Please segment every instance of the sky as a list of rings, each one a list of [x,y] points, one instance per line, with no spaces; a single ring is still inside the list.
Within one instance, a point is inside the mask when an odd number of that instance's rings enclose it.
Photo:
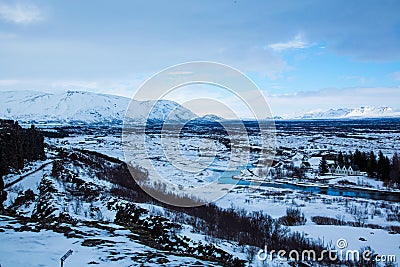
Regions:
[[[170,66],[190,61],[210,61],[230,65],[251,78],[264,94],[274,115],[280,115],[312,110],[325,110],[331,108],[370,106],[389,106],[400,110],[400,1],[340,1],[269,1],[265,0],[175,1],[107,1],[97,0],[79,1],[75,0],[61,1],[0,1],[0,90],[32,90],[50,92],[59,92],[67,90],[79,90],[113,94],[131,97],[144,81],[158,72]],[[208,94],[228,101],[229,95],[216,93],[210,86]],[[177,102],[185,101],[185,93],[173,96]]]

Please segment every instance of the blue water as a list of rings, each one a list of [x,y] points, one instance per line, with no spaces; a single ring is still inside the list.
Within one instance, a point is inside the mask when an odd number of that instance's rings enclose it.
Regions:
[[[233,175],[237,175],[240,173],[240,169],[236,171],[227,171],[218,179],[219,183],[224,184],[235,184],[244,186],[248,186],[252,185],[266,187],[278,188],[295,190],[312,193],[329,195],[333,196],[354,197],[367,199],[380,200],[390,201],[395,202],[400,202],[400,192],[387,192],[373,191],[361,189],[349,188],[339,188],[330,186],[326,189],[322,189],[317,186],[304,186],[291,184],[281,183],[261,183],[252,182],[244,180],[237,180],[232,178]]]

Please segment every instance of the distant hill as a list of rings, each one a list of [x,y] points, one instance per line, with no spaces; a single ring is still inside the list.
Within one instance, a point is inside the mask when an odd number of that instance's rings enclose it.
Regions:
[[[200,119],[205,121],[209,121],[216,122],[224,120],[225,119],[216,115],[210,114],[206,114],[208,115],[205,115],[199,118]]]
[[[335,109],[331,109],[324,111],[310,111],[299,115],[299,114],[283,116],[283,118],[288,119],[343,119],[350,118],[348,119],[365,118],[381,118],[396,117],[400,117],[400,112],[393,109],[389,107],[370,107],[366,106],[352,109],[346,108]]]

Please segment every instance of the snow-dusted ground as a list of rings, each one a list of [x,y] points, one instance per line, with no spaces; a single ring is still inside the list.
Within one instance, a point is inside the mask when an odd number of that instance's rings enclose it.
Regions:
[[[323,239],[326,244],[331,243],[338,251],[337,241],[341,239],[345,239],[348,245],[344,250],[358,250],[362,247],[370,246],[377,254],[387,256],[394,255],[398,263],[400,259],[400,240],[399,235],[390,234],[386,231],[378,229],[372,229],[355,227],[345,226],[319,225],[314,225],[308,224],[301,226],[295,226],[291,227],[292,230],[305,233],[310,237]]]
[[[350,222],[361,220],[364,225],[371,224],[378,225],[383,228],[393,226],[400,226],[400,222],[387,220],[388,215],[399,212],[400,204],[386,201],[315,194],[298,190],[267,187],[257,188],[237,187],[229,192],[230,186],[226,184],[215,184],[213,188],[214,192],[203,192],[204,198],[212,199],[215,194],[223,193],[224,197],[215,202],[218,206],[228,208],[232,207],[242,208],[248,211],[262,211],[277,219],[286,214],[286,207],[297,207],[304,213],[307,220],[306,225],[291,227],[291,231],[298,231],[316,239],[323,239],[325,244],[334,243],[340,238],[345,238],[349,244],[349,249],[357,249],[369,244],[378,254],[395,255],[400,259],[399,234],[390,233],[385,229],[373,229],[366,227],[335,226],[317,225],[310,219],[315,216],[323,216]],[[336,151],[353,151],[357,148],[364,151],[381,150],[389,157],[399,149],[400,138],[397,132],[384,131],[355,132],[350,133],[363,138],[352,138],[321,134],[317,131],[294,132],[278,130],[277,139],[277,147],[284,147],[297,150],[296,154],[291,158],[294,166],[299,166],[304,155],[313,155],[309,160],[313,168],[317,168],[320,158],[320,154],[329,149]],[[198,173],[184,174],[175,168],[164,159],[160,147],[160,139],[157,135],[148,142],[148,151],[138,150],[133,141],[131,145],[131,156],[137,159],[134,165],[143,165],[149,156],[153,158],[154,170],[149,170],[150,176],[154,175],[155,170],[166,179],[183,188],[198,187],[219,179],[229,160],[224,146],[219,142],[215,142],[216,151],[223,155],[213,162],[212,167]],[[58,147],[85,149],[101,153],[124,160],[125,156],[121,144],[121,135],[93,130],[88,135],[84,129],[79,132],[75,132],[68,137],[60,139],[46,139],[46,142]],[[66,247],[72,246],[73,241],[60,234],[43,231],[39,233],[29,233],[24,240],[32,246],[32,251],[40,250],[40,241],[36,244],[35,239],[59,240],[59,244],[66,244]],[[41,171],[28,176],[21,182],[10,188],[8,201],[15,199],[19,190],[30,188],[36,188],[43,174],[50,171],[51,165]],[[336,184],[340,181],[347,180],[361,186],[369,185],[375,188],[386,189],[382,182],[364,176],[332,177],[328,180],[328,184]],[[198,156],[196,144],[199,140],[194,137],[184,136],[180,143],[180,149],[186,157],[194,159]],[[98,249],[95,254],[92,248],[82,247],[77,243],[74,247],[78,253],[82,253],[82,259],[90,261],[85,255],[91,255],[98,258],[104,257]],[[205,239],[200,235],[191,233],[190,228],[183,228],[182,233],[194,240]],[[220,246],[225,249],[243,257],[235,248],[235,245],[222,242]],[[53,260],[46,261],[44,267],[54,263],[65,249],[61,246],[59,251],[54,252]],[[107,220],[111,220],[115,214],[102,208],[102,213]],[[9,235],[9,240],[18,241],[18,232],[6,231]],[[40,162],[24,171],[28,172],[44,163]],[[9,248],[2,245],[1,251],[8,252]],[[131,245],[139,251],[144,251],[136,244]],[[7,181],[13,180],[17,176],[9,175]],[[0,264],[7,266],[5,261],[0,257]],[[224,174],[230,176],[240,172],[238,171]],[[167,256],[172,263],[175,256]],[[43,232],[49,234],[46,238],[41,236]],[[360,219],[359,211],[366,216]],[[101,206],[105,203],[98,202],[95,206]],[[185,258],[179,258],[179,263],[184,262]],[[25,266],[16,263],[11,266]],[[319,178],[314,173],[311,177]],[[114,266],[110,263],[103,266]],[[156,206],[150,209],[158,210]],[[255,143],[257,139],[250,139]],[[89,180],[93,178],[82,177]],[[87,208],[89,204],[82,205]],[[122,266],[129,261],[123,262]],[[95,182],[101,184],[99,180]],[[110,185],[102,184],[106,187]]]
[[[303,232],[310,237],[324,239],[326,245],[331,241],[334,245],[339,238],[348,238],[348,242],[352,244],[352,249],[360,249],[362,246],[369,245],[378,253],[395,254],[400,260],[400,234],[388,233],[390,231],[367,228],[344,226],[318,225],[311,221],[311,217],[316,216],[323,216],[346,221],[356,221],[357,215],[352,214],[356,210],[360,210],[365,211],[368,215],[364,222],[366,224],[376,224],[383,227],[393,225],[400,226],[400,222],[388,222],[386,219],[386,213],[392,213],[391,209],[399,208],[398,203],[388,203],[383,201],[363,200],[352,198],[338,197],[323,195],[312,194],[294,190],[285,190],[274,188],[258,188],[254,190],[247,188],[234,189],[234,190],[216,202],[223,207],[229,208],[233,205],[237,208],[243,208],[250,211],[263,211],[276,218],[286,215],[286,207],[297,207],[302,211],[307,219],[306,225],[291,227],[291,231],[296,231]],[[371,231],[375,234],[374,238],[370,238],[375,241],[369,243],[368,238]],[[361,237],[366,238],[368,242],[360,242],[356,241]],[[384,240],[392,240],[388,243]]]
[[[100,195],[91,201],[69,194],[68,184],[57,179],[51,177],[52,164],[33,173],[31,167],[23,170],[24,179],[7,189],[9,199],[4,203],[6,207],[12,206],[19,195],[29,188],[39,195],[38,187],[42,179],[47,179],[55,189],[50,200],[49,204],[55,208],[53,213],[57,215],[62,212],[66,212],[80,221],[77,225],[66,223],[59,225],[54,224],[54,228],[44,227],[41,222],[28,222],[7,216],[0,216],[0,266],[22,267],[27,266],[57,266],[60,262],[60,257],[71,248],[74,252],[67,260],[65,266],[205,266],[220,266],[216,263],[170,251],[158,250],[142,243],[135,233],[124,227],[113,223],[116,212],[109,203],[119,204],[123,205],[128,202],[110,196],[107,192],[114,186],[109,182],[98,179],[87,168],[70,165],[63,166],[79,174],[79,178],[90,186],[102,189]],[[181,224],[181,229],[177,230],[178,236],[184,238],[188,237],[192,246],[196,246],[199,242],[205,244],[211,243],[209,239],[204,235],[193,230],[193,226]],[[245,258],[244,253],[237,251],[238,244],[218,239],[213,239],[213,244],[236,257]],[[167,211],[161,207],[150,204],[137,203],[136,205],[148,211],[148,215],[164,216],[168,217]],[[17,209],[17,214],[26,217],[32,216],[36,203],[25,203]],[[99,209],[95,218],[90,214],[90,210],[94,207]],[[65,233],[60,227],[70,228]]]
[[[84,238],[68,238],[63,234],[48,230],[41,230],[38,232],[20,230],[23,225],[13,219],[8,217],[0,216],[0,229],[7,229],[4,231],[0,231],[0,262],[1,266],[25,267],[26,266],[59,266],[61,256],[65,254],[69,249],[73,249],[73,254],[67,259],[64,266],[116,266],[120,267],[127,266],[193,266],[194,262],[201,266],[218,266],[214,263],[204,261],[194,258],[181,256],[157,250],[137,242],[130,237],[131,233],[122,227],[114,224],[106,224],[107,229],[103,229],[81,225],[74,227]],[[90,246],[84,245],[83,240],[102,240],[102,244]]]

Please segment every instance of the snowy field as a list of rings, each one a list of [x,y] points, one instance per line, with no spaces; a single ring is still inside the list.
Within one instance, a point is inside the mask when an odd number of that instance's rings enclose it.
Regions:
[[[135,159],[134,165],[145,167],[150,157],[153,165],[148,169],[150,178],[161,177],[172,184],[167,190],[173,192],[179,187],[183,191],[213,183],[212,190],[202,192],[202,197],[206,200],[214,200],[215,195],[224,195],[214,203],[223,208],[243,209],[248,212],[261,211],[277,219],[285,215],[288,207],[299,209],[304,215],[306,220],[304,225],[289,227],[292,232],[296,231],[316,240],[322,240],[326,246],[335,245],[338,239],[345,238],[349,249],[359,249],[370,245],[379,255],[394,255],[400,260],[400,221],[391,219],[399,213],[400,203],[382,199],[336,196],[311,192],[294,188],[280,188],[265,186],[250,187],[231,184],[233,175],[240,175],[248,179],[269,179],[263,171],[251,165],[261,158],[255,153],[251,152],[249,165],[228,169],[231,151],[222,143],[221,139],[210,134],[207,139],[212,141],[212,151],[208,154],[201,154],[199,148],[204,136],[188,135],[181,136],[176,151],[192,161],[198,159],[211,163],[210,167],[198,172],[184,172],[175,167],[163,153],[162,141],[159,135],[153,134],[147,139],[145,151],[135,140],[142,140],[144,136],[132,136],[129,145],[129,157]],[[146,266],[159,266],[165,256],[168,261],[165,266],[189,266],[189,262],[198,262],[202,266],[215,266],[215,263],[204,262],[195,258],[167,255],[127,237],[123,230],[113,230],[120,233],[118,242],[107,248],[82,246],[81,240],[66,237],[61,234],[46,230],[35,232],[17,231],[21,226],[11,218],[1,217],[1,228],[6,230],[0,233],[2,240],[8,240],[8,246],[3,241],[0,246],[0,263],[4,266],[25,266],[30,263],[35,266],[53,266],[59,263],[59,258],[67,249],[72,248],[74,253],[68,266],[78,266],[78,262],[95,262],[101,266],[135,266],[129,258],[146,259]],[[365,124],[354,123],[349,125],[318,123],[285,122],[277,125],[276,146],[284,152],[275,158],[299,167],[306,155],[313,169],[317,169],[323,153],[327,151],[353,152],[357,149],[364,151],[382,151],[385,155],[392,156],[400,146],[399,124],[383,123],[377,126],[369,122]],[[55,154],[53,147],[63,147],[67,149],[83,149],[96,152],[123,160],[125,156],[122,145],[121,132],[118,127],[80,128],[69,127],[64,130],[70,135],[62,138],[45,138],[50,147],[47,152],[48,160],[31,164],[19,173],[5,176],[6,184],[22,179],[8,189],[9,194],[7,205],[11,204],[18,196],[18,192],[31,188],[36,193],[43,174],[49,175]],[[360,188],[389,191],[382,182],[368,177],[362,174],[357,176],[327,176],[321,177],[315,172],[306,173],[306,179],[311,179],[318,185],[324,178],[327,186],[337,186],[345,180]],[[244,260],[245,255],[239,251],[237,244],[219,241],[220,247]],[[104,220],[111,222],[115,214],[106,208],[106,200],[102,199],[93,204],[100,208]],[[113,186],[106,181],[96,180],[82,169],[80,177],[86,182],[94,182],[97,186],[108,188]],[[111,237],[109,231],[80,227],[80,231],[87,231],[88,235],[93,235],[92,231],[96,231],[96,235],[106,240]],[[342,222],[344,225],[318,225],[314,217],[330,218]],[[181,233],[195,240],[206,239],[204,235],[195,234],[184,228]],[[62,207],[73,211],[78,207],[64,205],[62,193],[55,201]],[[33,207],[20,208],[21,214],[30,215]],[[253,147],[259,146],[257,136],[249,136]],[[152,212],[159,214],[165,212],[155,207],[151,207]],[[82,203],[82,210],[88,210],[91,203]],[[77,218],[87,219],[85,212],[81,211]],[[19,248],[18,241],[27,245],[22,252]],[[58,191],[65,191],[62,184],[56,184]],[[29,251],[33,257],[19,257]],[[110,255],[111,250],[113,257],[122,257],[114,262]],[[154,260],[149,260],[149,255],[157,255]],[[263,265],[254,260],[254,267]],[[281,181],[292,181],[283,176]],[[243,147],[238,146],[234,148],[240,151]],[[218,157],[213,158],[213,150]],[[109,227],[119,227],[110,223]],[[42,166],[41,171],[34,171]]]

